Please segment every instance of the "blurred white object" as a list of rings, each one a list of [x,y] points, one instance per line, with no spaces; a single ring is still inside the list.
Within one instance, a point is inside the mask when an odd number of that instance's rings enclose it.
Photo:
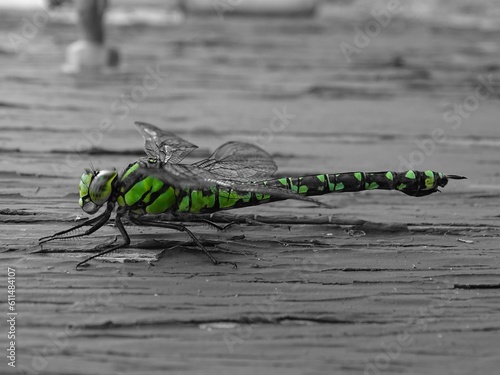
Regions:
[[[69,45],[66,50],[66,61],[62,68],[62,72],[69,74],[75,74],[87,72],[97,73],[101,72],[105,68],[110,68],[118,66],[119,57],[118,52],[114,49],[101,44],[95,43],[85,40],[79,40]]]
[[[79,26],[81,35],[81,39],[68,46],[66,50],[66,61],[62,68],[63,72],[70,74],[75,74],[87,72],[98,73],[107,68],[112,68],[118,66],[119,60],[119,55],[118,50],[105,46],[105,33],[103,20],[107,5],[107,0],[76,0],[76,5]]]

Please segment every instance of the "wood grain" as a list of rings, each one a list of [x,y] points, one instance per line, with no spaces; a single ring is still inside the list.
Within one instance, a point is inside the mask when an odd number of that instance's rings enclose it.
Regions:
[[[329,19],[278,21],[189,18],[183,26],[159,27],[135,26],[110,28],[109,37],[122,52],[125,64],[121,71],[99,77],[73,77],[60,74],[64,48],[76,38],[75,28],[51,22],[16,54],[0,52],[2,91],[0,102],[0,233],[2,277],[6,277],[7,267],[16,268],[18,322],[17,369],[24,374],[336,374],[449,374],[494,373],[500,364],[498,349],[500,289],[498,202],[498,93],[481,102],[457,130],[442,120],[445,110],[475,93],[478,75],[497,74],[498,49],[476,57],[477,42],[497,43],[492,34],[472,31],[465,33],[396,20],[349,64],[339,50],[339,42],[353,40],[353,24]],[[446,137],[415,167],[468,176],[468,181],[453,181],[439,194],[419,199],[392,192],[370,192],[323,197],[334,209],[317,208],[302,202],[284,202],[226,213],[240,223],[221,233],[194,223],[191,228],[219,259],[237,262],[237,270],[225,265],[213,266],[182,234],[151,228],[127,227],[132,237],[132,247],[77,272],[74,267],[96,245],[114,238],[118,231],[110,224],[88,239],[46,244],[41,252],[36,239],[67,228],[86,215],[78,208],[77,181],[90,160],[97,168],[121,168],[142,155],[142,140],[132,124],[137,120],[148,121],[176,133],[201,147],[188,161],[202,157],[227,140],[257,141],[277,159],[279,174],[366,170],[400,170],[401,159],[417,155],[420,143],[430,139],[432,130],[442,128]],[[119,107],[112,104],[126,95],[140,95],[144,77],[157,67],[165,75],[156,89],[147,91],[144,100]],[[283,108],[294,116],[283,130],[257,138]],[[0,23],[3,34],[21,28],[21,14]],[[110,119],[114,129],[98,130],[101,122]],[[1,373],[12,373],[3,358]],[[144,262],[117,262],[140,257]],[[405,65],[393,64],[398,55]]]

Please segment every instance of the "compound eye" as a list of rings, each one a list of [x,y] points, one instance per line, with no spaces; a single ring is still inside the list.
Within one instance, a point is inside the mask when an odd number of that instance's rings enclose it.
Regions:
[[[89,188],[89,192],[90,200],[97,205],[101,206],[108,201],[113,191],[113,182],[117,175],[116,171],[100,171],[99,173],[92,181]]]

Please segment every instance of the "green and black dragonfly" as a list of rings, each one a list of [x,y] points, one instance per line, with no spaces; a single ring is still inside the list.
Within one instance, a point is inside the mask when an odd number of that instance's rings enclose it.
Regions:
[[[465,177],[454,175],[447,175],[429,170],[423,171],[410,170],[402,172],[385,171],[368,173],[356,172],[311,175],[300,177],[273,177],[277,167],[269,154],[255,145],[239,142],[228,142],[219,147],[210,157],[192,164],[179,164],[197,146],[173,134],[146,123],[136,122],[136,126],[144,138],[147,157],[131,163],[120,174],[115,170],[85,170],[79,184],[79,204],[86,213],[94,214],[105,204],[105,210],[101,215],[87,220],[69,229],[40,239],[39,244],[54,240],[75,238],[92,234],[107,223],[118,204],[115,221],[124,242],[96,247],[101,251],[79,263],[77,268],[91,260],[131,244],[130,238],[121,220],[126,214],[130,222],[138,225],[163,227],[185,232],[210,259],[215,264],[232,262],[218,262],[207,250],[190,230],[176,219],[196,220],[196,215],[289,199],[296,199],[321,204],[310,197],[325,194],[379,189],[396,190],[411,196],[425,196],[438,191],[439,187],[445,187],[449,179],[464,179]],[[163,220],[163,214],[171,214],[172,221]],[[85,226],[92,226],[83,232],[74,232]]]

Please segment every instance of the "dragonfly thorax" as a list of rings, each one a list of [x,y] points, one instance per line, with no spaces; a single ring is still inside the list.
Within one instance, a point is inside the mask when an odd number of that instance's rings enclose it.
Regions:
[[[104,170],[100,171],[91,171],[87,170],[81,177],[81,180],[79,184],[79,196],[80,194],[79,204],[86,213],[93,214],[97,212],[100,208],[103,205],[108,201],[113,191],[113,184],[117,175],[117,171],[108,171]]]

